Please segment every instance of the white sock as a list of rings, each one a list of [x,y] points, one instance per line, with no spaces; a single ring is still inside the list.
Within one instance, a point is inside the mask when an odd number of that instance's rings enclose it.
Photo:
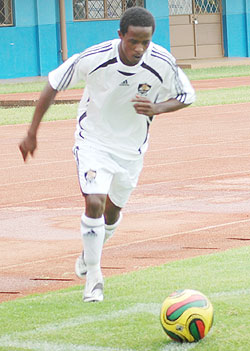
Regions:
[[[88,274],[100,274],[100,267],[102,251],[104,239],[105,232],[104,223],[104,216],[97,218],[93,218],[87,217],[84,213],[81,218],[81,232],[83,240],[84,250],[84,258],[87,268]]]
[[[120,213],[119,219],[114,223],[115,224],[109,225],[105,224],[105,232],[104,243],[105,243],[113,236],[116,229],[120,223],[122,219],[123,216],[121,212]]]

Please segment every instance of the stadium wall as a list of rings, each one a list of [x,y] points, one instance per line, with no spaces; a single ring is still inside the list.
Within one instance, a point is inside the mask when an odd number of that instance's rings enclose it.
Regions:
[[[39,76],[45,76],[62,62],[61,53],[59,0],[25,0],[25,7],[23,0],[13,0],[14,26],[9,26],[0,27],[0,79]],[[250,51],[250,17],[249,0],[222,0],[223,16],[223,34],[224,40],[225,56],[249,57]],[[72,0],[65,0],[65,4],[67,35],[68,57],[77,52],[80,52],[91,45],[117,37],[117,32],[119,25],[119,20],[73,21],[73,11]],[[170,50],[169,23],[168,0],[145,0],[146,8],[153,13],[156,19],[156,30],[152,40]]]
[[[230,57],[250,57],[250,0],[222,0],[222,7],[223,29],[224,48],[225,56]]]

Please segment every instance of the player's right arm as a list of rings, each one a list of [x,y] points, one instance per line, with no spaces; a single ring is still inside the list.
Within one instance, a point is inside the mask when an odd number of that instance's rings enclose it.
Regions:
[[[22,154],[24,161],[26,161],[28,155],[31,154],[32,157],[37,145],[37,132],[41,121],[45,113],[48,109],[52,103],[58,91],[64,90],[75,85],[80,79],[84,80],[85,76],[84,68],[88,66],[84,60],[84,53],[82,54],[76,54],[71,57],[62,64],[56,69],[50,72],[48,78],[48,83],[42,92],[37,104],[33,117],[32,122],[29,128],[26,136],[19,145],[19,148]],[[91,62],[89,59],[87,62]]]
[[[41,94],[35,109],[32,121],[30,126],[25,137],[21,142],[19,145],[19,148],[23,158],[25,162],[28,156],[30,153],[32,157],[37,145],[37,132],[41,121],[45,113],[46,112],[53,101],[57,93],[57,90],[53,89],[50,84],[48,82]]]

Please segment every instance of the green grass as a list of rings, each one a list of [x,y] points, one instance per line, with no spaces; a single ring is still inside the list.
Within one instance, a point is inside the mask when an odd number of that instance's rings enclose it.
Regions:
[[[223,89],[207,90],[196,90],[197,100],[192,106],[207,106],[212,105],[231,104],[249,102],[250,100],[250,87],[246,86],[245,87],[227,88]],[[0,108],[1,114],[0,125],[17,124],[30,123],[34,109],[34,107],[18,107],[14,108]],[[77,112],[77,104],[63,104],[61,105],[52,105],[44,117],[43,121],[61,120],[70,119],[75,119]]]
[[[185,73],[186,73],[190,80],[195,80],[214,79],[218,78],[235,77],[246,76],[250,76],[250,65],[243,65],[239,66],[235,66],[213,67],[209,68],[193,69],[184,69]]]
[[[0,84],[0,94],[23,93],[32,92],[38,92],[42,91],[46,84],[46,82],[44,81],[33,81],[35,82],[17,83],[10,83]]]
[[[47,83],[46,81],[34,81],[34,82],[14,83],[10,83],[0,84],[0,94],[23,93],[32,92],[41,92]],[[75,85],[73,89],[82,89],[84,86],[84,84],[85,83],[81,82],[76,85]]]
[[[208,106],[213,105],[234,104],[241,103],[250,102],[250,87],[248,86],[242,86],[244,87],[226,88],[222,89],[202,90],[196,90],[196,102],[191,106]]]
[[[248,351],[250,347],[250,341],[248,331],[250,308],[250,284],[249,280],[250,262],[250,246],[244,248],[231,250],[221,253],[173,262],[165,265],[118,276],[107,278],[105,282],[105,300],[101,303],[91,304],[83,303],[81,299],[82,293],[82,287],[78,286],[70,289],[44,294],[31,296],[13,301],[2,303],[0,307],[0,351],[21,350],[38,351],[42,350],[61,351],[160,351],[175,350],[182,351],[191,349],[197,351]],[[181,345],[171,341],[162,330],[159,320],[159,316],[161,304],[167,295],[173,291],[181,288],[189,288],[199,290],[208,296],[214,307],[215,313],[214,325],[208,336],[198,343]]]
[[[62,291],[32,296],[0,304],[0,351],[141,351],[185,351],[191,349],[197,351],[250,351],[250,340],[248,334],[248,330],[250,310],[250,284],[249,280],[250,262],[250,246],[239,249],[231,250],[221,253],[173,262],[160,267],[156,267],[119,276],[110,277],[105,280],[105,299],[103,303],[95,304],[84,304],[81,299],[83,287],[79,286]],[[177,289],[190,288],[200,290],[210,298],[215,310],[214,326],[206,338],[199,343],[182,345],[172,342],[165,334],[160,326],[159,317],[161,303],[168,294]],[[229,89],[221,89],[206,91],[198,91],[195,106],[242,102],[249,101],[249,87]],[[23,107],[7,109],[1,108],[0,124],[29,123],[35,107]],[[46,114],[44,120],[49,120],[75,118],[77,108],[77,104],[72,105],[53,105]],[[196,78],[192,69],[192,76],[187,72],[190,79],[201,79],[201,77],[212,78],[218,77],[218,72],[214,69],[208,69],[198,73]],[[238,70],[235,66],[231,71],[226,67],[220,69],[220,74],[228,74],[247,75],[247,65]],[[33,92],[34,87],[33,83],[26,88]],[[41,90],[38,84],[36,89]],[[0,84],[0,94],[2,88]]]
[[[0,120],[0,125],[12,125],[16,124],[31,123],[32,117],[35,107],[16,107],[14,108],[0,108],[1,117]],[[76,118],[78,103],[74,104],[68,104],[52,105],[44,116],[43,121],[52,121],[59,120],[72,119]]]
[[[191,106],[205,106],[223,104],[229,104],[249,102],[250,87],[247,86],[243,87],[207,90],[197,90],[197,101]],[[250,75],[250,65],[242,65],[244,66],[221,67],[202,69],[185,70],[190,80],[197,80],[211,78],[215,78],[239,76],[245,76]],[[0,108],[1,116],[0,121],[0,125],[17,124],[29,123],[31,121],[34,107],[27,107],[5,108]],[[43,120],[46,121],[70,119],[76,118],[77,104],[69,104],[67,105],[54,105],[50,107]],[[41,91],[46,83],[39,81],[39,82],[11,84],[0,84],[0,94],[8,93]],[[82,88],[84,84],[80,83],[73,88]]]
[[[235,66],[217,67],[197,69],[184,69],[185,73],[186,73],[190,80],[199,80],[221,78],[229,77],[246,76],[250,76],[250,65],[243,65],[239,66]],[[0,94],[6,94],[24,92],[38,92],[42,90],[47,82],[38,80],[38,81],[22,83],[10,83],[0,84]],[[80,81],[73,89],[80,89],[84,87],[84,83]]]

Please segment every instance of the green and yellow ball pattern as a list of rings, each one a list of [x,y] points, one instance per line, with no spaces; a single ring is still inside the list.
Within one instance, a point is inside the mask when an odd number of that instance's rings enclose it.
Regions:
[[[162,304],[160,316],[161,325],[168,336],[172,339],[179,342],[196,342],[205,337],[211,328],[214,314],[212,305],[208,298],[199,291],[188,289],[176,291],[167,297]]]

